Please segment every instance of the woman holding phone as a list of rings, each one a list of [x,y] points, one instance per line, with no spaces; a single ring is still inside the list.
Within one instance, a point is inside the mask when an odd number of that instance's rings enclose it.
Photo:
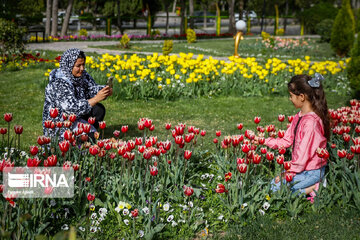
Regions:
[[[60,63],[60,67],[51,71],[49,75],[49,82],[45,90],[45,99],[43,111],[43,122],[44,134],[56,135],[62,138],[66,129],[57,127],[53,128],[46,128],[44,123],[50,119],[53,123],[62,122],[69,114],[76,114],[76,120],[69,129],[76,130],[79,121],[87,124],[89,117],[95,117],[95,122],[91,128],[91,132],[95,132],[99,122],[103,120],[105,115],[105,108],[100,102],[112,95],[112,87],[104,85],[100,85],[96,84],[93,78],[86,72],[85,67],[86,57],[83,51],[73,48],[64,52],[61,57]],[[58,114],[54,119],[54,114],[50,115],[50,110],[57,108]]]

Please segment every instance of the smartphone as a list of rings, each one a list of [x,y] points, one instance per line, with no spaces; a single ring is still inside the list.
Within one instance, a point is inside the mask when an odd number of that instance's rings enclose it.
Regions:
[[[113,76],[109,77],[107,81],[107,85],[111,88],[113,88],[113,77],[111,77]]]

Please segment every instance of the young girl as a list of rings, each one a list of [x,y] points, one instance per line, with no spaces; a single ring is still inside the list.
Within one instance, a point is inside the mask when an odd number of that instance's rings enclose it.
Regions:
[[[292,173],[293,177],[291,190],[294,192],[299,191],[306,194],[314,194],[313,190],[317,190],[320,182],[325,173],[326,160],[319,158],[316,152],[318,148],[326,148],[327,141],[330,136],[330,120],[328,116],[328,110],[327,103],[321,82],[324,78],[319,74],[315,74],[314,78],[307,75],[300,75],[294,76],[288,84],[288,88],[290,96],[290,100],[293,104],[295,108],[299,108],[300,112],[296,114],[290,126],[287,130],[283,138],[267,138],[264,143],[269,147],[275,149],[282,147],[288,148],[292,145],[292,155],[291,166],[288,172]],[[272,182],[272,190],[275,191],[280,188],[280,178],[278,175]]]

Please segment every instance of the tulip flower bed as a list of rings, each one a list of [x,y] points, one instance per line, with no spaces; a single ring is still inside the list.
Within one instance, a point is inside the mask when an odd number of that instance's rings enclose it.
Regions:
[[[32,66],[38,63],[45,63],[58,62],[59,58],[57,59],[52,60],[46,59],[40,57],[40,53],[36,53],[35,56],[31,53],[23,53],[23,54],[15,56],[10,57],[8,56],[0,57],[0,71],[10,70],[13,71],[17,70],[21,70],[30,66]]]
[[[288,186],[284,184],[278,192],[270,192],[270,180],[282,171],[289,168],[291,149],[272,150],[262,145],[265,137],[283,137],[285,129],[293,117],[279,114],[277,125],[263,123],[260,117],[254,116],[255,129],[249,129],[241,123],[236,123],[237,131],[230,135],[224,136],[220,131],[210,132],[180,123],[175,125],[155,126],[150,118],[140,118],[137,124],[138,136],[131,138],[127,136],[129,128],[126,124],[114,131],[111,138],[103,138],[103,132],[106,127],[106,122],[100,122],[100,133],[95,134],[95,143],[87,135],[94,120],[90,118],[88,124],[79,124],[76,131],[67,130],[62,140],[55,137],[39,136],[35,144],[25,151],[18,149],[23,129],[20,125],[12,126],[14,116],[10,113],[5,113],[3,126],[0,130],[2,136],[0,170],[1,175],[6,174],[3,167],[48,167],[59,166],[66,170],[73,167],[74,173],[75,196],[71,199],[22,199],[11,196],[1,197],[0,204],[2,237],[14,237],[20,239],[33,239],[39,234],[52,236],[61,231],[73,230],[79,237],[103,239],[131,238],[164,239],[175,236],[184,239],[197,237],[204,238],[214,233],[226,231],[228,224],[244,225],[255,218],[260,218],[264,215],[278,217],[288,216],[295,219],[307,212],[319,213],[337,208],[360,211],[360,136],[360,100],[350,100],[350,106],[329,111],[332,121],[332,135],[327,149],[318,149],[317,155],[328,162],[326,174],[326,187],[321,185],[316,197],[307,199],[303,195],[291,194]],[[46,123],[47,128],[65,127],[69,128],[76,119],[75,115],[57,116],[57,109],[52,109],[51,116],[55,119]],[[168,137],[163,139],[151,135],[155,127],[168,132]],[[209,149],[202,148],[207,135],[213,136],[213,148]],[[259,145],[255,145],[252,141],[255,135],[260,136]],[[286,175],[286,180],[291,182],[291,175]],[[44,195],[53,191],[46,189]],[[0,184],[1,193],[5,186]]]
[[[350,91],[344,71],[348,60],[336,62],[335,61],[311,62],[309,55],[303,60],[298,59],[283,61],[277,58],[268,59],[264,62],[257,61],[256,58],[239,58],[229,57],[229,62],[211,58],[205,59],[203,55],[194,58],[192,53],[167,56],[159,55],[155,52],[152,56],[124,55],[113,56],[106,53],[100,57],[86,57],[87,71],[99,82],[105,84],[108,77],[112,76],[117,80],[114,85],[114,96],[120,99],[151,99],[156,98],[170,100],[183,97],[192,98],[202,96],[232,95],[239,96],[260,96],[276,94],[287,95],[287,81],[295,74],[308,74],[312,75],[316,72],[323,74],[326,80],[324,84],[326,88],[341,95],[347,95]]]

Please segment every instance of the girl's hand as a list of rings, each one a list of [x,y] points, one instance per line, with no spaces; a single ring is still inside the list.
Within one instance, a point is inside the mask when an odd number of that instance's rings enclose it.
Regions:
[[[280,182],[280,177],[278,175],[275,179],[275,182],[276,184]]]
[[[258,145],[259,145],[259,137],[257,136],[256,135],[252,141],[253,144]]]

